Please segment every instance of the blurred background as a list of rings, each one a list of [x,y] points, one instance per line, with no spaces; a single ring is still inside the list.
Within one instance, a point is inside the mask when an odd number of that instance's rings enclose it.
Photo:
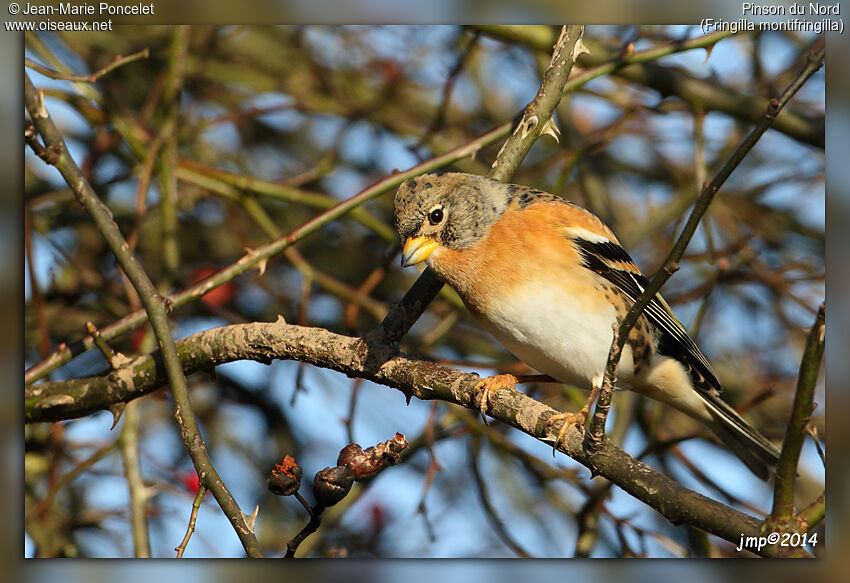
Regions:
[[[199,26],[118,26],[112,34],[39,34],[26,37],[25,56],[52,70],[90,74],[115,58],[149,48],[149,57],[126,64],[90,83],[70,83],[27,69],[86,177],[110,208],[147,272],[163,293],[180,291],[390,174],[465,144],[513,117],[536,93],[557,27],[359,26]],[[298,550],[302,556],[406,557],[739,556],[733,545],[686,527],[678,527],[551,448],[498,423],[487,428],[475,414],[443,403],[410,402],[393,390],[294,362],[236,362],[189,378],[193,402],[215,465],[245,512],[258,505],[257,534],[267,555],[279,555],[308,519],[300,504],[268,493],[264,477],[288,453],[303,467],[306,484],[351,441],[368,447],[402,432],[411,443],[403,463],[354,488]],[[583,83],[556,111],[561,143],[544,136],[512,180],[562,195],[604,218],[647,275],[662,263],[703,182],[713,177],[773,97],[793,79],[818,36],[804,33],[750,33],[722,39],[712,48],[680,52]],[[729,400],[765,435],[779,444],[790,412],[803,341],[825,292],[824,139],[825,79],[823,69],[807,83],[717,196],[664,295],[716,368]],[[126,455],[135,451],[148,497],[144,511],[152,555],[167,558],[184,535],[198,481],[173,421],[170,396],[163,390],[138,401],[113,430],[110,412],[67,422],[25,426],[25,556],[133,557]],[[175,338],[229,323],[284,319],[347,334],[365,334],[410,287],[417,273],[398,269],[399,245],[391,226],[393,192],[387,192],[270,260],[263,274],[254,269],[172,313]],[[25,152],[25,368],[85,335],[85,321],[102,328],[138,307],[138,300],[99,234],[56,171]],[[687,486],[756,516],[769,511],[773,491],[693,421],[654,402],[625,393],[617,395],[608,431],[627,450]],[[406,352],[484,374],[524,369],[471,319],[452,292],[445,291],[401,343]],[[577,74],[619,56],[703,35],[696,26],[589,26]],[[214,500],[204,500],[186,557],[242,557],[242,547]],[[824,465],[809,438],[800,465],[798,506],[812,502],[824,490]],[[101,353],[92,350],[44,376],[51,381],[98,374],[107,367]],[[578,408],[586,394],[548,383],[522,388],[558,410]],[[148,327],[139,327],[109,342],[126,355],[146,353],[156,345]],[[501,144],[496,143],[445,168],[485,175]],[[824,440],[824,394],[821,381],[812,425]]]

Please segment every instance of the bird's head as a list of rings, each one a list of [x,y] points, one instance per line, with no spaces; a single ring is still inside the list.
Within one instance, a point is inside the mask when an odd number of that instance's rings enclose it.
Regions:
[[[461,173],[447,173],[442,175],[426,174],[410,179],[401,184],[397,192],[394,203],[395,228],[403,245],[402,266],[407,267],[427,260],[442,247],[457,250],[468,248],[484,237],[495,220],[502,214],[509,203],[509,185],[484,177]]]

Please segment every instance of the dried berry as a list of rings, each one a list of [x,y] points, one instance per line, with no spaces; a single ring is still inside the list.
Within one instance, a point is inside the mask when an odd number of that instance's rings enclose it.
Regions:
[[[358,444],[351,444],[342,449],[338,458],[338,466],[346,466],[352,470],[356,482],[372,477],[386,467],[395,464],[399,461],[401,452],[407,447],[407,439],[398,432],[393,439],[368,448],[364,451]]]
[[[300,487],[303,473],[301,467],[297,465],[292,457],[287,455],[280,464],[276,464],[267,480],[267,487],[274,494],[282,496],[288,496],[297,492]]]
[[[355,462],[359,457],[363,455],[363,451],[361,446],[355,443],[352,443],[341,450],[338,456],[337,465],[340,466],[345,466]]]
[[[337,466],[333,468],[326,468],[318,472],[314,478],[313,487],[315,497],[318,503],[324,506],[332,506],[341,500],[350,490],[354,481],[354,474],[348,466]]]

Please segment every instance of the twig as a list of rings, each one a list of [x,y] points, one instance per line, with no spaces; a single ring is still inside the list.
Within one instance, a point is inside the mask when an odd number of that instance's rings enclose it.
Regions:
[[[314,507],[310,507],[299,495],[299,500],[308,510],[310,517],[308,522],[297,535],[287,542],[287,549],[284,558],[294,558],[296,552],[299,546],[307,537],[318,529],[321,524],[322,515],[325,509],[324,505],[318,504]]]
[[[780,524],[789,522],[793,515],[793,499],[798,461],[806,433],[805,428],[814,409],[813,402],[814,392],[824,352],[825,316],[825,305],[821,304],[814,323],[809,331],[800,367],[794,402],[791,415],[784,439],[776,474],[773,506],[770,521]]]
[[[185,159],[178,159],[176,172],[179,179],[234,199],[239,199],[242,190],[271,199],[322,209],[331,209],[339,202],[331,196],[298,188],[292,185],[266,181],[250,176],[242,175],[206,166],[197,162]],[[351,211],[350,216],[388,242],[396,243],[396,236],[392,228],[361,206]]]
[[[37,345],[40,358],[46,358],[50,353],[51,347],[49,327],[45,311],[44,299],[36,275],[35,264],[29,208],[25,204],[24,229],[24,241],[30,286],[31,301],[38,336]],[[26,133],[30,134],[29,127]]]
[[[130,250],[113,219],[110,211],[92,189],[69,154],[63,138],[50,117],[44,105],[43,96],[36,89],[29,77],[25,74],[25,105],[45,144],[55,147],[59,153],[55,165],[75,195],[78,202],[85,208],[138,293],[151,324],[162,352],[169,384],[174,398],[175,417],[181,430],[181,434],[201,480],[212,492],[231,522],[249,556],[261,556],[259,544],[251,529],[247,525],[242,512],[214,468],[208,455],[193,412],[185,378],[170,329],[164,300],[157,292],[147,275]]]
[[[469,442],[469,451],[470,467],[476,486],[476,490],[488,520],[491,526],[499,538],[509,548],[517,555],[524,558],[534,558],[527,551],[512,538],[505,528],[495,509],[491,503],[486,489],[486,485],[481,476],[478,464],[478,456],[480,452],[480,439],[475,435]]]
[[[149,498],[149,492],[143,481],[139,459],[139,414],[138,409],[140,402],[132,401],[124,408],[123,423],[118,440],[118,446],[122,456],[125,476],[128,486],[130,505],[131,528],[133,537],[134,553],[135,558],[151,558],[151,551],[147,518],[147,502]]]
[[[177,237],[178,227],[178,195],[176,169],[178,146],[178,134],[181,92],[183,83],[186,56],[188,45],[189,27],[184,25],[175,28],[172,35],[168,68],[163,95],[164,120],[159,132],[165,136],[160,167],[160,182],[161,198],[160,205],[163,265],[168,278],[172,279],[176,276],[180,261],[180,250]],[[163,287],[170,287],[167,282],[163,282]]]
[[[365,279],[361,285],[356,288],[356,292],[359,298],[367,298],[371,301],[370,295],[387,274],[391,262],[398,256],[397,252],[385,255],[384,261],[371,272]],[[359,311],[363,303],[354,298],[349,301],[345,308],[344,315],[344,321],[352,332],[356,331],[358,327],[357,323]],[[386,315],[389,309],[382,305],[384,309],[380,317],[382,320]]]
[[[425,423],[424,429],[419,439],[424,444],[429,456],[429,462],[423,480],[423,484],[419,502],[415,512],[421,516],[429,541],[436,542],[436,535],[428,513],[426,501],[428,493],[438,472],[442,470],[435,453],[434,446],[437,438],[436,432],[437,413],[440,405],[436,400],[432,405]],[[411,455],[415,446],[412,442],[405,455]]]
[[[92,322],[88,321],[84,323],[86,329],[93,339],[94,343],[101,352],[112,370],[117,368],[115,360],[116,353],[106,342],[102,337],[96,327]]]
[[[111,63],[95,72],[87,75],[78,75],[59,72],[48,68],[28,58],[25,59],[25,65],[41,74],[56,80],[64,80],[78,82],[85,82],[92,83],[101,77],[121,66],[145,58],[149,57],[149,49],[146,48],[140,51],[124,57],[119,55],[115,57]]]
[[[194,532],[197,518],[200,506],[208,490],[200,483],[198,491],[193,501],[190,517],[186,532],[183,539],[179,545],[174,549],[177,553],[176,558],[182,558],[189,541]]]
[[[354,436],[353,429],[358,394],[362,385],[362,379],[354,379],[349,402],[348,414],[344,420],[344,424],[346,432],[346,438],[349,443],[353,443],[356,441]]]
[[[166,136],[160,133],[150,143],[148,152],[144,160],[141,170],[139,174],[134,218],[132,229],[127,238],[128,244],[131,250],[135,251],[142,220],[147,210],[147,197],[152,175],[157,158]]]
[[[550,121],[554,111],[564,94],[564,89],[576,56],[580,51],[584,26],[571,25],[562,27],[560,36],[555,44],[550,63],[535,97],[526,107],[522,117],[511,135],[503,146],[492,165],[489,173],[490,177],[504,182],[510,179],[525,157],[533,144]]]
[[[590,492],[575,518],[578,525],[578,533],[575,545],[574,557],[581,558],[589,557],[599,537],[599,520],[604,504],[604,500],[608,495],[613,483],[606,481]]]
[[[442,97],[436,112],[429,127],[416,143],[408,148],[412,151],[414,151],[421,147],[428,141],[429,137],[441,129],[445,122],[445,117],[454,87],[458,77],[462,71],[469,58],[478,44],[479,32],[473,32],[469,37],[463,50],[448,75],[443,87]]]
[[[378,320],[382,319],[389,311],[385,304],[374,299],[345,283],[313,267],[295,247],[290,246],[283,251],[284,255],[290,262],[302,275],[308,292],[313,282],[319,284],[322,288],[339,297],[360,306],[364,307]],[[270,239],[274,240],[281,237],[281,233],[272,219],[255,198],[251,197],[239,197],[238,202]],[[301,313],[306,319],[306,310]]]
[[[646,307],[662,286],[678,268],[678,263],[695,232],[703,215],[719,189],[773,122],[778,114],[793,96],[802,86],[821,66],[824,58],[824,47],[808,55],[807,63],[794,80],[779,97],[771,100],[761,120],[743,141],[712,180],[704,186],[680,235],[661,268],[655,275],[619,325],[609,352],[602,385],[586,439],[587,445],[592,448],[597,447],[601,444],[604,434],[605,422],[609,411],[615,378],[615,371],[620,359],[621,352],[630,331]]]

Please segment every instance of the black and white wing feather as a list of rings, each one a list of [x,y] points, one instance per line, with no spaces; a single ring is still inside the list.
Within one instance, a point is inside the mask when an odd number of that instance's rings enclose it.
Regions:
[[[644,313],[659,335],[657,350],[659,354],[675,359],[683,365],[690,375],[694,389],[701,395],[718,422],[712,428],[719,438],[730,447],[755,474],[766,480],[769,475],[768,465],[774,465],[778,462],[779,452],[776,447],[747,423],[721,396],[721,385],[707,360],[659,293],[649,301]],[[628,254],[619,244],[599,236],[591,239],[573,235],[572,239],[586,268],[591,270],[615,285],[634,303],[649,284],[647,278],[641,273]]]

